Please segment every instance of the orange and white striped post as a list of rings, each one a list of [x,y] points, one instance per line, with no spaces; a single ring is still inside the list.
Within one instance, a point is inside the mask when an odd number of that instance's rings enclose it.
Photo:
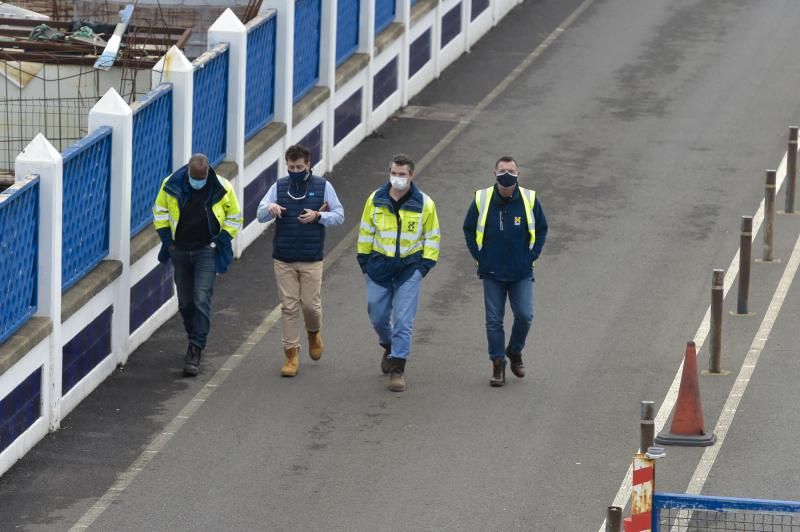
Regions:
[[[646,532],[652,529],[652,504],[655,480],[655,460],[642,453],[637,453],[633,460],[633,468],[631,502],[631,517],[624,518],[624,532]]]

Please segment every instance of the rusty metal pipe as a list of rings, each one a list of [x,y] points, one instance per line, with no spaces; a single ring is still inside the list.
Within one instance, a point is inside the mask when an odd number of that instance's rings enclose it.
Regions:
[[[737,314],[744,315],[748,314],[749,291],[752,250],[752,231],[753,219],[749,216],[743,216],[741,220],[740,246],[739,265],[739,278],[737,308]]]
[[[773,257],[774,224],[775,212],[776,178],[776,170],[766,170],[765,198],[765,213],[764,218],[765,222],[763,262],[773,262]]]
[[[797,165],[798,133],[798,126],[793,126],[789,128],[789,137],[787,153],[787,163],[786,186],[785,207],[784,212],[788,214],[794,213],[796,183]]]
[[[714,269],[712,276],[711,305],[710,355],[709,370],[710,373],[721,373],[721,344],[722,322],[722,313],[724,282],[725,271],[721,269]]]
[[[639,453],[646,453],[648,449],[654,444],[655,432],[655,427],[654,420],[644,420],[640,420],[640,440]]]
[[[605,531],[608,532],[622,532],[622,507],[616,506],[609,506],[607,510],[606,526]]]

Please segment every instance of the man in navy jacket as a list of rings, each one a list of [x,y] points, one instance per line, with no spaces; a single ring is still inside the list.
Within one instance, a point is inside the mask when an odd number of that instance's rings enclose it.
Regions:
[[[497,161],[494,171],[496,182],[492,187],[476,191],[474,199],[468,210],[463,226],[466,243],[471,254],[478,263],[478,275],[483,280],[488,350],[493,366],[490,386],[499,387],[505,384],[506,357],[510,359],[511,372],[520,379],[525,376],[522,353],[533,319],[533,265],[540,255],[546,239],[548,226],[540,201],[533,190],[523,188],[518,185],[519,169],[513,157],[504,156]],[[510,303],[514,318],[509,343],[505,345],[504,318],[506,298]]]

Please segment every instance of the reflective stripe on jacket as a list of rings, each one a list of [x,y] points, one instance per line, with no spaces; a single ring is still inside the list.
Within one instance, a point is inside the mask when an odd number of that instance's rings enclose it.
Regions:
[[[478,224],[476,228],[475,237],[479,250],[482,249],[485,232],[485,227],[491,199],[494,192],[494,186],[485,189],[477,190],[475,194],[475,203],[478,210]],[[533,249],[536,239],[535,221],[533,215],[533,207],[535,203],[535,191],[530,189],[519,187],[519,191],[522,198],[525,209],[525,213],[528,230],[530,236],[529,249]]]

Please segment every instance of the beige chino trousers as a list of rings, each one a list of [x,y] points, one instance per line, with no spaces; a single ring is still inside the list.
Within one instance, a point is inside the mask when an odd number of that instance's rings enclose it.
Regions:
[[[321,327],[321,286],[323,267],[323,261],[309,262],[294,262],[290,263],[274,260],[274,271],[281,303],[282,319],[282,341],[284,350],[295,347],[300,347],[300,313],[302,309],[306,330],[313,332],[319,331]]]

